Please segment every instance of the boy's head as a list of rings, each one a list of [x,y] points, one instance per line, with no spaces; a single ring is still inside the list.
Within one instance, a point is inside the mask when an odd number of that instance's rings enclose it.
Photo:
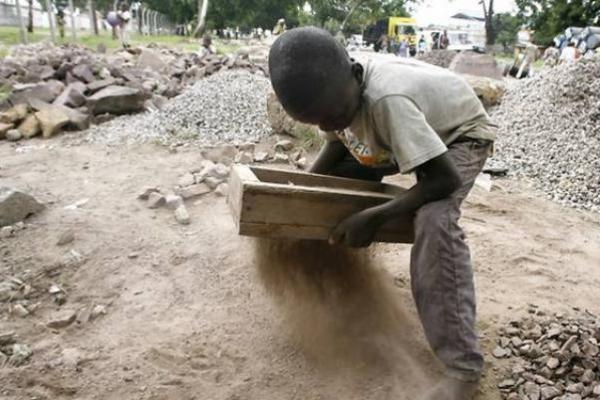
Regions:
[[[325,30],[312,27],[306,27],[291,30],[281,35],[272,46],[269,56],[269,68],[272,85],[278,98],[286,111],[294,118],[303,122],[318,125],[323,130],[340,130],[349,126],[360,105],[360,88],[363,70],[359,64],[353,62],[339,42]]]

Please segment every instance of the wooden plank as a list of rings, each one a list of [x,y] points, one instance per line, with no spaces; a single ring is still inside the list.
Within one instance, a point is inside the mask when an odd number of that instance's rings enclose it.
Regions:
[[[262,167],[251,167],[251,169],[261,182],[285,184],[291,183],[298,186],[319,187],[350,189],[361,191],[395,194],[401,193],[404,189],[400,187],[381,183],[361,180],[344,178],[310,173]]]
[[[229,188],[229,193],[227,198],[227,202],[233,216],[234,221],[239,231],[239,224],[241,219],[241,215],[243,196],[243,187],[245,182],[259,182],[258,178],[257,178],[249,167],[244,165],[237,165],[233,166],[228,184]]]

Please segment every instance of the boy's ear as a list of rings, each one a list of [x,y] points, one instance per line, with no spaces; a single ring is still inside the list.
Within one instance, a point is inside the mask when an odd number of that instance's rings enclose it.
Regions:
[[[359,83],[362,83],[364,70],[363,66],[359,63],[352,59],[351,70],[353,76],[357,79]]]

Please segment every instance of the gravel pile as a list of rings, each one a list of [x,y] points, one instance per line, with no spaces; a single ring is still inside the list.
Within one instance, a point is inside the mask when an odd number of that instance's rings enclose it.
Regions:
[[[150,112],[134,116],[118,118],[91,129],[86,133],[85,141],[112,145],[151,142],[165,144],[171,144],[183,141],[209,145],[221,142],[242,142],[255,141],[270,134],[271,129],[267,117],[266,102],[270,87],[270,81],[261,74],[253,74],[243,71],[228,71],[218,73],[200,81],[189,87],[180,95],[168,102],[160,111]]]
[[[453,60],[458,54],[456,51],[442,50],[432,50],[421,55],[417,55],[417,59],[430,64],[445,68],[449,68],[449,67]]]
[[[596,211],[600,211],[600,99],[600,60],[585,60],[571,66],[563,65],[544,70],[537,76],[519,81],[509,87],[500,106],[492,115],[500,126],[496,155],[491,164],[504,163],[513,175],[531,179],[535,186],[546,193],[552,199],[564,205]]]
[[[529,311],[537,314],[523,320],[511,321],[507,327],[500,329],[500,337],[493,355],[497,358],[511,357],[515,362],[507,378],[498,384],[503,399],[514,400],[543,400],[550,399],[571,400],[594,399],[600,398],[600,319],[590,314],[568,318],[560,314],[545,316],[543,312],[533,309]]]

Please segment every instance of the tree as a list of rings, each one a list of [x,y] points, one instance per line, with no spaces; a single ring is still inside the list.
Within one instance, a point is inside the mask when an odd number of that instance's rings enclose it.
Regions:
[[[31,33],[35,32],[34,31],[33,14],[33,0],[27,0],[28,2],[28,20],[27,31]]]
[[[524,20],[530,29],[534,30],[534,39],[538,44],[547,45],[551,44],[554,37],[562,32],[570,26],[583,27],[600,23],[600,2],[596,0],[515,0],[519,11],[518,16]]]
[[[194,32],[194,37],[198,37],[204,34],[206,26],[206,18],[209,2],[209,0],[198,0],[198,24]]]
[[[512,15],[509,13],[502,13],[494,15],[493,26],[497,44],[498,42],[504,47],[504,51],[507,52],[510,46],[511,46],[516,42],[518,33],[522,25],[522,20],[517,16]]]
[[[494,19],[494,0],[488,0],[488,5],[486,6],[485,0],[480,0],[480,4],[482,5],[483,9],[485,22],[486,40],[486,45],[490,46],[495,44],[495,35],[493,23]]]

